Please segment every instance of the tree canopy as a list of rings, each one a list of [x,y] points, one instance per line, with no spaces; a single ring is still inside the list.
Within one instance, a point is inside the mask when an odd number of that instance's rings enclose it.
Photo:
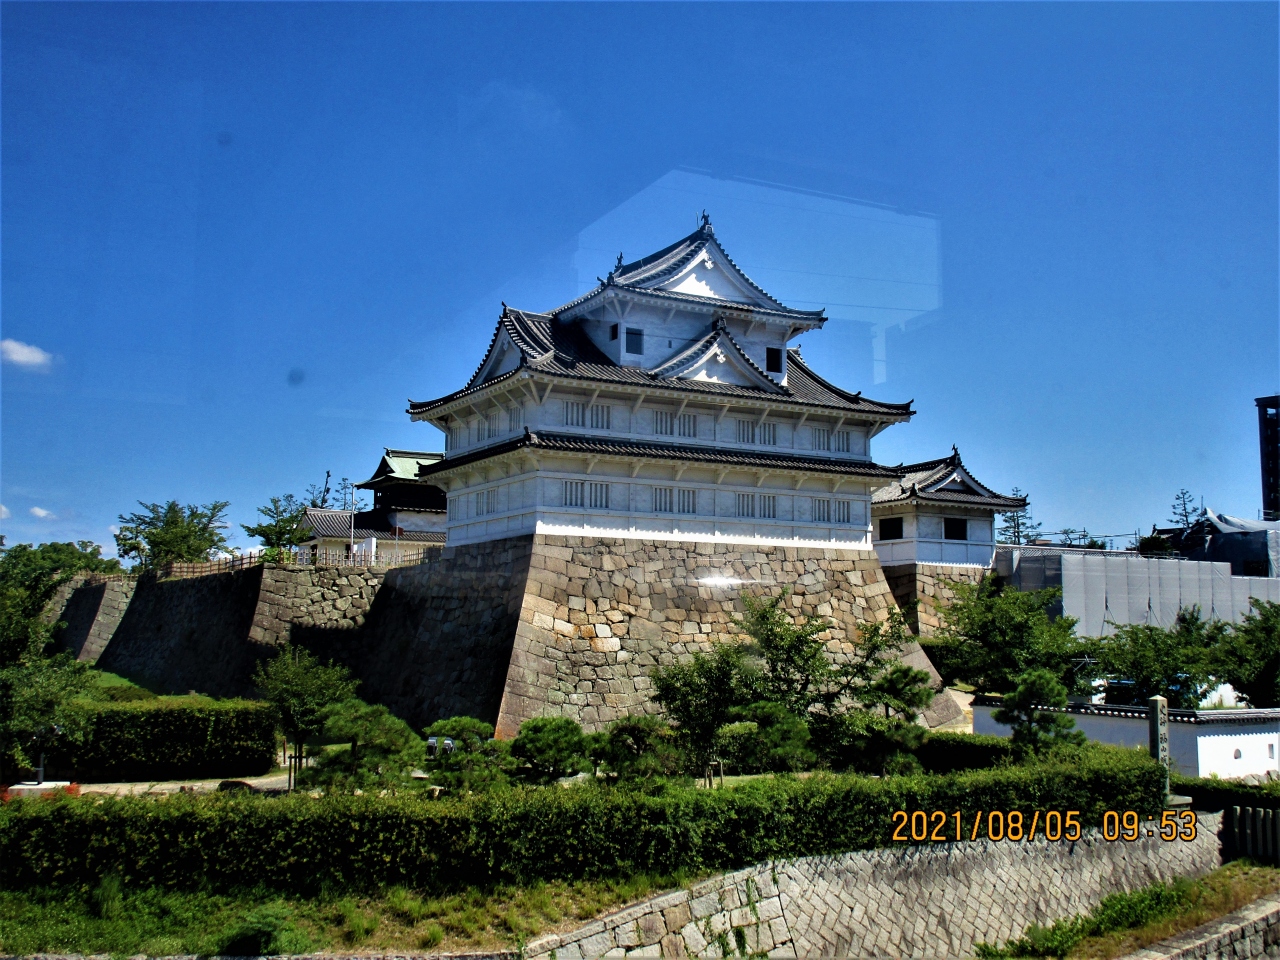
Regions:
[[[119,555],[124,558],[135,558],[143,569],[154,570],[175,562],[199,562],[211,560],[229,546],[223,531],[229,528],[224,521],[228,501],[216,501],[202,505],[181,505],[172,500],[165,504],[138,502],[144,511],[119,516],[121,526],[115,537]]]
[[[252,525],[240,525],[247,535],[259,539],[263,546],[269,549],[289,549],[297,546],[310,538],[310,531],[299,525],[308,506],[301,502],[292,493],[279,497],[271,497],[267,504],[258,508],[257,512],[263,517],[263,521]]]
[[[351,678],[347,668],[331,663],[325,666],[307,650],[286,643],[280,647],[273,657],[257,665],[253,680],[265,699],[272,703],[279,712],[281,726],[287,738],[294,743],[301,743],[322,730],[327,718],[326,709],[352,697],[359,682]]]

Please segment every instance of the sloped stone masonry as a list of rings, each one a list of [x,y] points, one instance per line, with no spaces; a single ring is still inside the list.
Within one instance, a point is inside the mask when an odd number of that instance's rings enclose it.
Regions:
[[[1023,934],[1027,927],[1089,911],[1110,893],[1141,888],[1155,882],[1203,875],[1222,864],[1217,836],[1221,814],[1202,814],[1196,841],[1167,843],[1147,837],[1134,843],[1108,842],[1094,829],[1077,842],[1002,843],[983,841],[885,849],[764,863],[661,896],[604,917],[570,933],[542,937],[525,946],[525,959],[589,960],[600,957],[716,957],[744,954],[791,958],[911,957],[932,958],[970,958],[977,942],[1000,943]]]
[[[955,599],[954,583],[978,583],[989,570],[971,565],[951,565],[920,563],[909,563],[884,567],[884,575],[897,603],[904,611],[908,623],[917,636],[928,637],[935,635],[942,625],[941,611]],[[911,601],[917,601],[912,609]]]
[[[741,591],[777,596],[789,587],[788,608],[795,615],[828,617],[833,627],[822,636],[834,661],[849,655],[861,624],[885,620],[895,602],[873,551],[536,535],[498,725],[499,735],[512,736],[526,718],[553,713],[569,716],[592,731],[625,714],[657,711],[648,674],[655,665],[665,665],[693,652],[707,652],[717,643],[742,639],[735,619],[742,613]],[[927,720],[931,726],[957,719],[960,708],[948,697],[941,697]],[[903,660],[938,677],[918,644],[911,643]]]

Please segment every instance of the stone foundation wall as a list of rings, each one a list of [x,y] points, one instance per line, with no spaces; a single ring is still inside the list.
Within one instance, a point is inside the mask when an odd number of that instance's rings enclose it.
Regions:
[[[833,660],[849,655],[861,624],[885,620],[895,601],[874,552],[867,551],[530,535],[445,549],[437,560],[398,569],[273,564],[177,580],[140,579],[131,597],[110,601],[83,585],[62,599],[66,612],[83,606],[90,627],[76,630],[80,650],[100,656],[99,665],[168,691],[239,695],[249,692],[253,664],[276,644],[289,640],[351,667],[365,699],[383,703],[417,728],[447,716],[466,714],[495,723],[500,736],[514,736],[524,719],[564,714],[595,731],[628,712],[655,712],[649,675],[653,667],[740,637],[736,624],[743,589],[775,596],[789,588],[788,608],[795,615],[828,617],[833,625],[823,637]],[[931,727],[959,719],[960,708],[943,694],[924,716]],[[903,660],[938,677],[918,643],[903,651]],[[125,608],[113,630],[106,612],[113,602]]]
[[[121,619],[96,661],[98,667],[142,682],[156,690],[180,694],[192,690],[214,696],[240,696],[249,691],[253,666],[261,650],[247,640],[258,603],[264,568],[260,566],[187,579],[158,580],[150,576],[140,577]]]
[[[849,655],[861,624],[885,620],[894,602],[875,553],[871,551],[534,535],[530,566],[498,722],[499,735],[512,737],[526,718],[557,713],[577,720],[588,730],[597,730],[622,714],[655,711],[648,674],[655,665],[666,665],[689,653],[709,651],[715,643],[741,639],[734,618],[743,611],[739,593],[745,590],[776,596],[789,587],[788,609],[795,615],[828,617],[834,625],[823,637],[833,660]],[[957,718],[959,709],[949,697],[939,697],[932,715],[925,716],[931,727]],[[918,643],[903,652],[905,661],[938,677]]]
[[[525,959],[588,960],[599,957],[712,957],[766,954],[770,957],[968,957],[977,943],[999,944],[1022,935],[1031,923],[1044,924],[1093,909],[1104,896],[1178,878],[1201,876],[1222,864],[1217,835],[1221,814],[1202,814],[1196,841],[1167,843],[1155,838],[1107,843],[1095,829],[1076,842],[1001,843],[988,841],[904,847],[765,863],[653,899],[602,918],[571,933],[543,937],[525,945]]]
[[[59,588],[51,602],[46,615],[51,622],[63,621],[66,625],[58,634],[58,641],[80,661],[94,663],[112,640],[132,599],[138,583],[137,578],[126,576],[101,577],[89,576],[76,578]]]
[[[986,573],[988,569],[970,565],[952,565],[917,563],[909,563],[884,567],[884,574],[897,604],[906,612],[906,619],[917,636],[933,636],[942,625],[940,613],[956,596],[950,583],[978,583]],[[913,610],[908,609],[912,600],[917,602]]]

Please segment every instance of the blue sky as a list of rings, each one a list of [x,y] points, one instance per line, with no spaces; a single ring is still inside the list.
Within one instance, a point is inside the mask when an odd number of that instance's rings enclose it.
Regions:
[[[781,300],[828,305],[828,327],[801,339],[806,359],[838,384],[885,400],[916,400],[918,417],[881,435],[872,454],[888,464],[943,455],[955,442],[979,478],[1000,489],[1023,488],[1044,525],[1116,534],[1164,521],[1179,486],[1223,512],[1254,518],[1260,505],[1255,397],[1279,391],[1276,4],[525,4],[6,4],[0,5],[0,334],[7,343],[0,372],[0,526],[9,542],[89,538],[111,546],[110,525],[139,500],[231,501],[231,519],[248,523],[264,499],[333,476],[367,477],[384,446],[438,450],[439,433],[404,416],[405,402],[456,390],[478,363],[502,301],[533,310],[554,308],[608,270],[619,247],[631,259],[688,233],[705,207],[730,255]]]

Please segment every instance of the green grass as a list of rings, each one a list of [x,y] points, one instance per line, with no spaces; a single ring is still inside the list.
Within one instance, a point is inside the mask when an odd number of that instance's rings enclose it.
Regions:
[[[0,892],[0,954],[65,953],[131,955],[299,953],[314,950],[392,949],[401,951],[512,948],[545,932],[573,927],[599,914],[680,884],[677,878],[636,877],[625,881],[534,884],[526,887],[502,887],[437,896],[396,886],[372,898],[337,894],[310,899],[283,897],[261,890],[230,896],[149,889],[129,891],[110,875],[93,889],[44,888],[18,892]]]
[[[1003,947],[981,944],[974,951],[983,960],[1024,957],[1069,957],[1078,960],[1106,960],[1133,952],[1233,912],[1251,901],[1280,889],[1280,869],[1257,866],[1246,861],[1236,861],[1197,880],[1177,879],[1171,884],[1158,883],[1136,891],[1107,896],[1092,913],[1060,920],[1047,927],[1031,926],[1020,939],[1007,941]]]

